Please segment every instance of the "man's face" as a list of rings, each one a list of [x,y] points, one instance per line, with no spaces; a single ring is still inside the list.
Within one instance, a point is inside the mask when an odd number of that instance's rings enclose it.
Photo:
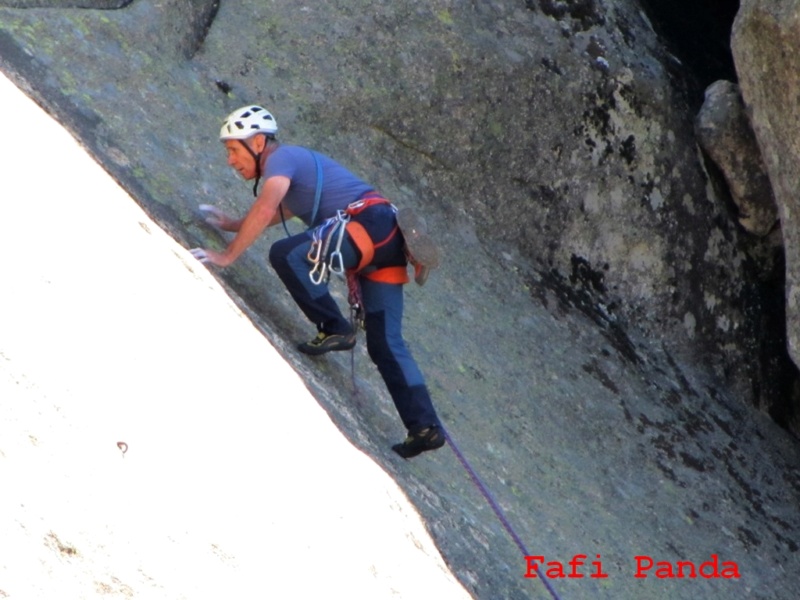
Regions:
[[[247,140],[226,140],[224,144],[226,148],[227,156],[227,164],[236,170],[246,180],[251,180],[255,178],[257,173],[255,159],[253,155],[247,148],[249,148],[257,154],[263,149],[263,144],[260,144],[261,136],[256,136]]]

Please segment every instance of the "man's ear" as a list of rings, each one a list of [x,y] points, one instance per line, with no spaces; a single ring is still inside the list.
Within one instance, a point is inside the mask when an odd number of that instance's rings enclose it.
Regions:
[[[266,145],[266,135],[257,135],[252,138],[251,145],[252,150],[257,154],[259,154],[265,149]]]

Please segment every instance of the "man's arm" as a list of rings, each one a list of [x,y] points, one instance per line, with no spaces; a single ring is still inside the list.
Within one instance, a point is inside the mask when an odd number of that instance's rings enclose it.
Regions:
[[[233,263],[261,234],[268,227],[281,221],[278,207],[288,190],[290,183],[290,178],[283,176],[273,176],[265,181],[257,198],[246,216],[241,221],[231,221],[225,224],[233,231],[238,233],[224,252],[220,253],[204,249],[192,249],[192,254],[203,262],[209,262],[221,267],[226,267]],[[287,219],[292,216],[284,208],[284,215]]]

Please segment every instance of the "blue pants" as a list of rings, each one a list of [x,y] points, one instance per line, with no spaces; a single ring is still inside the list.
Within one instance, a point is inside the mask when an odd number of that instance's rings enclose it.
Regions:
[[[359,276],[365,313],[367,350],[370,357],[379,370],[404,425],[409,432],[413,433],[432,425],[440,425],[422,374],[402,338],[403,284],[390,284],[371,281]],[[312,241],[312,233],[307,232],[276,241],[270,249],[269,261],[306,317],[321,331],[330,334],[349,334],[352,330],[350,322],[342,314],[337,304],[330,294],[327,283],[313,284],[308,276],[312,266],[307,257]],[[361,257],[347,234],[341,248],[345,267],[352,268],[358,264]],[[399,260],[405,261],[402,251],[402,238],[399,234],[395,248],[387,247],[375,260],[397,264]]]

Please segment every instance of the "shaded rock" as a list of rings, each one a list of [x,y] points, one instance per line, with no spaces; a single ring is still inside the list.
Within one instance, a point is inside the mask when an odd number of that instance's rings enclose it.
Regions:
[[[777,207],[766,170],[737,86],[729,81],[717,81],[706,90],[705,101],[695,121],[695,126],[701,146],[723,173],[739,213],[738,222],[749,232],[759,236],[764,236],[770,233],[778,222]]]
[[[798,183],[800,179],[800,117],[797,100],[800,95],[800,49],[797,44],[800,34],[800,3],[796,0],[745,0],[735,22],[732,37],[732,47],[741,90],[769,177],[780,215],[786,259],[786,311],[788,347],[795,364],[800,364],[800,200],[798,196]]]
[[[641,0],[641,5],[666,45],[688,69],[687,75],[698,82],[699,90],[703,90],[717,80],[735,80],[736,74],[730,47],[730,31],[739,6],[739,0],[673,0],[669,2],[658,0]],[[702,96],[698,96],[698,102],[702,102]]]

